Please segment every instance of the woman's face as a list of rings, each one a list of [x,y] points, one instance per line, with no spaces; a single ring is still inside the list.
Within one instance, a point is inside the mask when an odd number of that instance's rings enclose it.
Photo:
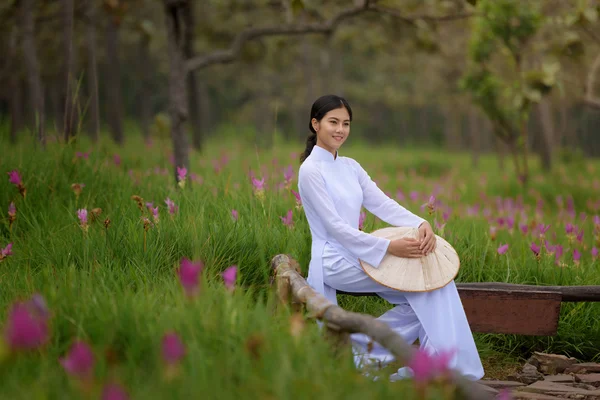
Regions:
[[[350,130],[350,117],[347,108],[343,107],[329,111],[319,122],[314,117],[312,120],[312,125],[317,133],[317,145],[329,151],[335,156],[336,151],[338,150],[348,137]]]

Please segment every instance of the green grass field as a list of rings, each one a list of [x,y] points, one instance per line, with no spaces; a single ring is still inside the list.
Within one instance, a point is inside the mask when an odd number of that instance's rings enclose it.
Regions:
[[[183,191],[175,186],[168,141],[156,139],[150,147],[133,136],[123,149],[104,141],[94,148],[85,140],[68,145],[51,142],[44,153],[26,139],[15,148],[0,134],[0,249],[13,242],[12,254],[0,262],[0,326],[5,322],[12,302],[42,293],[50,311],[50,341],[39,351],[12,354],[5,347],[0,368],[0,399],[69,399],[92,394],[97,399],[103,383],[118,382],[136,399],[163,398],[349,399],[412,396],[411,383],[374,382],[355,371],[349,352],[332,353],[313,322],[308,321],[299,337],[290,334],[290,312],[276,308],[270,285],[270,259],[279,252],[293,255],[306,271],[310,257],[310,232],[302,210],[295,207],[295,199],[290,189],[297,190],[298,155],[304,145],[278,141],[272,150],[262,150],[224,136],[209,143],[203,156],[192,154],[190,172]],[[462,261],[458,282],[490,281],[555,285],[600,285],[600,262],[592,250],[599,247],[600,228],[592,218],[600,213],[600,163],[582,160],[556,165],[552,174],[542,174],[533,159],[531,185],[524,191],[512,176],[509,159],[501,172],[495,157],[483,155],[479,167],[473,170],[468,155],[385,147],[373,148],[350,140],[340,153],[357,159],[384,190],[410,210],[428,219],[456,249]],[[554,337],[524,337],[512,335],[475,335],[489,374],[501,374],[535,350],[561,353],[588,361],[600,360],[600,303],[563,303],[558,334]],[[67,375],[59,362],[76,339],[87,341],[93,348],[96,362],[92,385],[83,387]],[[185,296],[176,273],[183,256],[204,263],[200,295],[191,299]],[[161,358],[161,336],[168,331],[177,331],[187,349],[177,374],[167,370]],[[367,298],[339,298],[345,309],[378,315],[390,306],[385,301]],[[225,289],[220,273],[231,265],[238,266],[237,289],[232,293]],[[142,216],[154,221],[147,207],[138,208],[133,194],[159,207],[159,222],[144,226]],[[24,198],[9,180],[7,172],[18,170],[27,193]],[[254,195],[250,172],[267,183],[264,198]],[[87,232],[80,226],[76,210],[86,208],[91,213]],[[386,225],[367,212],[364,231],[371,231]],[[421,207],[433,193],[438,201],[434,214]],[[544,247],[537,228],[541,223],[551,225],[545,235],[548,245]],[[284,171],[291,164],[295,173],[289,185],[284,184]],[[17,220],[9,224],[8,207],[14,201]],[[179,207],[171,216],[164,201],[169,198]],[[293,209],[293,226],[287,226],[280,220]],[[543,247],[538,258],[530,248],[532,241]],[[78,197],[71,188],[74,183],[85,184]],[[567,223],[576,225],[573,235],[566,234]],[[100,208],[102,213],[91,222],[94,208]],[[507,252],[500,255],[497,248],[508,243]]]

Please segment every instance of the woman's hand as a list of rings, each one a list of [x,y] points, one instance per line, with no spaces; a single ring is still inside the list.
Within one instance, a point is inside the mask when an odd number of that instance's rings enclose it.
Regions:
[[[425,221],[419,227],[420,250],[422,251],[423,255],[427,255],[432,252],[435,248],[436,244],[436,237],[429,222]]]
[[[421,242],[416,239],[412,238],[403,238],[399,239],[391,240],[388,250],[389,253],[397,257],[408,258],[419,258],[423,256],[423,252],[420,248]]]

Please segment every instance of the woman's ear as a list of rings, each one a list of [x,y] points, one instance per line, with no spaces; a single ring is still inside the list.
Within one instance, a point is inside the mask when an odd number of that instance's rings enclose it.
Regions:
[[[318,128],[319,124],[317,120],[315,119],[317,118],[312,118],[311,122],[312,124],[313,129],[316,131],[318,131]]]

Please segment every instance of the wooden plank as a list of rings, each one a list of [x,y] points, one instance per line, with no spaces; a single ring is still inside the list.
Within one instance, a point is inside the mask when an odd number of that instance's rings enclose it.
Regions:
[[[518,334],[536,336],[552,336],[556,334],[560,313],[562,294],[554,292],[523,290],[461,288],[459,292],[464,309],[472,331],[479,333],[491,333]],[[341,294],[355,295],[353,293],[337,292]]]
[[[575,286],[550,286],[528,285],[494,282],[476,282],[472,283],[455,283],[459,292],[463,289],[495,289],[511,291],[517,290],[524,291],[538,291],[560,293],[562,297],[562,302],[600,302],[600,286],[593,285]],[[338,291],[338,294],[342,294],[354,296],[378,296],[374,293],[351,293]]]
[[[519,334],[537,336],[551,336],[556,334],[560,313],[561,297],[559,293],[536,291],[510,291],[495,289],[481,289],[465,288],[460,291],[461,300],[471,328],[473,332],[488,333]]]

